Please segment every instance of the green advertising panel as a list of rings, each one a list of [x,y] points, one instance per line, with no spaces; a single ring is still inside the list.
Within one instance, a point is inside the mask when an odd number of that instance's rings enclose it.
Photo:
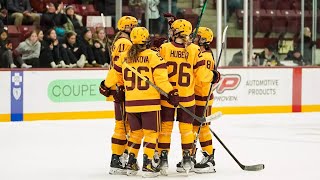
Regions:
[[[71,79],[69,80],[55,80],[51,82],[50,83],[48,87],[48,96],[51,101],[56,102],[78,102],[99,101],[105,101],[105,97],[100,94],[99,91],[99,86],[101,82],[101,79]]]

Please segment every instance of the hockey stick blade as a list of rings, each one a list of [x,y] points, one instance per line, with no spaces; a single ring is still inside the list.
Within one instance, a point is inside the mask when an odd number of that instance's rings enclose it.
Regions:
[[[106,28],[105,19],[105,17],[103,13],[101,13],[102,25],[103,28]]]
[[[243,165],[241,168],[246,171],[259,171],[264,169],[265,167],[265,165],[263,164],[256,164],[258,165],[253,165],[249,166]]]
[[[226,26],[223,32],[222,41],[223,44],[225,41],[226,34],[228,27],[229,26]]]
[[[222,112],[219,111],[205,118],[206,121],[204,122],[207,123],[213,121],[221,117],[222,116]]]

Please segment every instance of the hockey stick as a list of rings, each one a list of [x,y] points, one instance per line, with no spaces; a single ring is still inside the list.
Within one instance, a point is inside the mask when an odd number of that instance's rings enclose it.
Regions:
[[[214,136],[225,149],[228,153],[236,162],[240,167],[242,170],[249,171],[259,171],[264,169],[265,167],[265,165],[264,164],[248,165],[244,165],[239,162],[239,161],[231,152],[225,145],[220,138],[216,135],[214,131],[210,128],[211,133],[214,135]],[[226,26],[223,32],[222,47],[220,51],[220,52],[217,63],[216,62],[215,71],[219,65],[221,58],[222,52],[224,47],[225,41],[226,32],[228,28],[228,26]],[[211,90],[213,86],[212,84],[210,90],[209,95],[211,92]]]
[[[216,64],[214,67],[214,70],[217,70],[218,67],[220,62],[221,56],[224,46],[224,45],[226,34],[228,27],[229,26],[226,26],[223,32],[222,39],[222,44],[220,52],[217,63]],[[197,149],[196,146],[197,142],[199,138],[200,132],[203,125],[204,124],[200,124],[200,125],[197,131],[196,138],[195,137],[192,153],[193,153],[193,157],[195,157]],[[212,91],[214,84],[211,84],[210,87],[207,98],[206,103],[204,107],[203,113],[202,117],[205,117],[207,108],[208,108],[208,104],[210,99],[211,93],[213,93]],[[211,52],[211,53],[213,57],[212,50]]]
[[[194,42],[196,36],[199,28],[200,24],[204,11],[206,8],[208,0],[205,0],[205,1],[200,14],[198,18],[197,24],[195,30],[195,31],[192,38],[192,42]]]
[[[178,106],[188,114],[201,123],[211,122],[212,121],[219,118],[222,114],[221,112],[217,112],[208,117],[200,117],[196,116],[193,112],[190,111],[186,108],[180,104]],[[147,78],[140,73],[135,69],[128,64],[129,63],[123,62],[124,66],[126,67],[134,73],[140,78],[153,87],[161,94],[168,98],[168,94],[165,92],[160,88],[153,83]]]
[[[121,115],[123,120],[124,128],[126,136],[126,140],[128,141],[129,137],[126,126],[126,122],[125,115],[124,116],[125,112],[123,111],[125,107],[124,101],[123,103],[120,103],[119,109],[120,107]],[[111,63],[112,59],[111,50],[109,45],[108,40],[109,39],[107,34],[106,32],[107,42],[108,43],[106,43],[110,61],[110,66],[114,63]],[[103,13],[101,13],[102,25],[104,29],[104,31],[106,30],[105,17]],[[116,90],[118,94],[119,92],[119,88],[116,84]]]
[[[239,162],[239,161],[230,151],[221,140],[214,132],[210,127],[211,134],[212,133],[214,136],[225,149],[228,153],[236,162],[240,167],[242,170],[249,171],[259,171],[264,169],[265,167],[265,165],[264,164],[248,165],[244,165]]]
[[[228,26],[226,26],[223,32],[222,43],[221,49],[219,55],[218,60],[215,66],[215,71],[219,65],[221,58],[222,53],[225,43],[226,31],[227,33]]]

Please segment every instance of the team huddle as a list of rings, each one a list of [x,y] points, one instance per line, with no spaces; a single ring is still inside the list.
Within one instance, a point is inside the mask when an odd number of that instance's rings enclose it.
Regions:
[[[111,47],[111,53],[112,57],[111,68],[105,80],[101,82],[99,90],[109,101],[114,101],[115,117],[116,121],[112,141],[112,155],[109,174],[124,175],[136,175],[140,169],[137,161],[142,139],[143,139],[143,156],[142,177],[154,177],[168,174],[168,159],[174,120],[179,121],[179,128],[181,137],[182,159],[176,166],[178,172],[184,173],[191,171],[198,173],[215,173],[214,149],[212,145],[212,138],[209,127],[209,123],[201,123],[188,114],[185,109],[200,117],[210,115],[214,96],[211,94],[208,105],[206,103],[211,85],[220,81],[220,73],[214,69],[214,59],[209,45],[213,39],[213,33],[209,28],[203,27],[193,30],[191,23],[183,19],[176,19],[169,22],[170,26],[169,34],[170,40],[154,50],[150,48],[150,39],[148,30],[143,27],[137,27],[138,23],[136,18],[129,16],[123,16],[118,22],[118,31]],[[196,138],[199,138],[204,157],[200,162],[196,162],[194,142]],[[196,32],[193,43],[191,35]],[[166,95],[159,93],[160,88]],[[180,106],[186,107],[183,110]]]

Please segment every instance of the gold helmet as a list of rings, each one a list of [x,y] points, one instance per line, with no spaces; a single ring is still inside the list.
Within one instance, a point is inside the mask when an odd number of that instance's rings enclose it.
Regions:
[[[192,24],[188,21],[184,19],[179,19],[175,20],[172,24],[171,27],[175,32],[176,30],[175,34],[181,34],[179,35],[189,36],[191,34],[192,30]]]
[[[144,27],[137,27],[133,28],[130,34],[130,38],[133,44],[145,44],[149,39],[149,34],[148,30]]]
[[[138,22],[136,18],[131,16],[124,16],[120,18],[118,22],[118,30],[123,31],[129,26],[131,28],[133,28],[137,26],[138,24]]]
[[[201,38],[205,39],[205,43],[210,43],[213,39],[214,35],[211,29],[210,29],[206,27],[199,27],[197,34]]]

